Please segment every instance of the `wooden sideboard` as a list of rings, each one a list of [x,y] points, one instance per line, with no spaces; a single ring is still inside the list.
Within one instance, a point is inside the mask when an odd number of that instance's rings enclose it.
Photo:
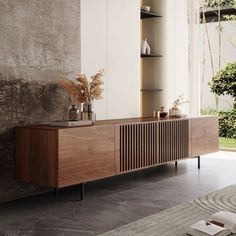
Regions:
[[[218,151],[218,118],[214,116],[173,119],[140,118],[116,120],[99,121],[93,126],[68,128],[52,127],[45,125],[18,127],[16,129],[16,180],[57,188],[78,184],[82,184],[86,182],[120,174],[183,159],[194,157],[213,152]]]

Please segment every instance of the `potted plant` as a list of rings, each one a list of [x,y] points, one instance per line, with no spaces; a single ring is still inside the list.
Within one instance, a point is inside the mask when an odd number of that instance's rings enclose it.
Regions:
[[[169,116],[172,117],[180,118],[181,116],[181,109],[180,111],[179,106],[183,105],[184,104],[189,102],[187,101],[185,101],[183,97],[184,96],[178,96],[176,100],[173,103],[173,105],[171,109],[169,109]]]

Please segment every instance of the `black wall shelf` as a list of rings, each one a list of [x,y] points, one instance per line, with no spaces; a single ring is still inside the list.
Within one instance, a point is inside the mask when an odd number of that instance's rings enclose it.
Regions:
[[[159,92],[163,91],[163,89],[141,89],[142,92]]]
[[[141,54],[142,59],[143,58],[146,57],[150,57],[148,58],[153,57],[164,57],[162,55],[158,54]]]
[[[163,17],[155,13],[151,12],[141,11],[140,15],[141,19],[151,18],[158,17]]]

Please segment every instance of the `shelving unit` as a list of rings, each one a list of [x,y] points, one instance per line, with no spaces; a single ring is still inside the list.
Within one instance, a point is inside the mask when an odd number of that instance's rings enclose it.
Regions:
[[[141,9],[141,19],[151,18],[156,17],[163,17],[157,14],[156,13],[143,11]]]
[[[150,57],[164,57],[162,55],[156,54],[141,54],[141,58]]]
[[[163,107],[164,92],[162,88],[164,83],[162,80],[162,76],[161,72],[163,67],[162,52],[162,44],[160,44],[162,37],[162,20],[163,18],[161,9],[162,3],[161,5],[162,0],[158,1],[154,0],[140,0],[140,9],[142,5],[151,6],[151,12],[140,11],[140,20],[141,32],[140,39],[141,41],[146,38],[151,48],[151,55],[143,54],[140,55],[141,71],[141,91],[140,89],[141,97],[141,115],[144,117],[148,117],[152,116],[154,110],[159,110],[162,105]]]
[[[163,91],[163,89],[141,89],[142,92],[159,92]]]

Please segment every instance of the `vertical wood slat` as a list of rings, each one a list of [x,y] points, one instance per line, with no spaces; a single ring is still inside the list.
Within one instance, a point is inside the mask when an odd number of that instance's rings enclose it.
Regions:
[[[129,152],[128,147],[128,126],[126,126],[125,129],[126,133],[125,134],[125,142],[126,140],[125,145],[125,150],[126,150],[124,158],[125,162],[125,171],[128,170],[128,158],[127,160],[126,156],[129,156],[128,150]]]
[[[151,132],[150,131],[151,138],[151,142],[150,140],[151,144],[151,165],[154,165],[154,161],[153,156],[154,158],[153,153],[153,132],[154,126],[153,128],[153,124],[152,122],[150,130]]]
[[[157,126],[157,122],[150,122],[146,123],[136,124],[121,125],[120,128],[120,171],[123,172],[132,170],[158,164],[159,157],[158,159],[157,154],[158,156],[157,147],[158,146],[157,139]]]
[[[161,122],[158,124],[159,132],[159,153],[160,163],[163,163],[177,160],[185,158],[189,156],[189,145],[188,147],[189,139],[189,121],[187,120],[177,120],[175,121]]]
[[[123,172],[158,164],[177,160],[185,158],[189,156],[189,120],[174,120],[172,121],[168,121],[152,122],[137,124],[121,125],[120,128],[120,160],[120,171]]]
[[[120,169],[124,169],[123,163],[125,162],[123,162],[124,156],[124,149],[123,145],[122,138],[124,135],[124,127],[120,127]]]
[[[161,136],[162,136],[161,131],[160,125],[162,124],[159,124],[158,129],[159,127],[158,136],[159,137],[158,140],[159,154],[163,153],[162,152],[162,148],[160,144]],[[161,163],[161,155],[159,155],[159,160]]]

